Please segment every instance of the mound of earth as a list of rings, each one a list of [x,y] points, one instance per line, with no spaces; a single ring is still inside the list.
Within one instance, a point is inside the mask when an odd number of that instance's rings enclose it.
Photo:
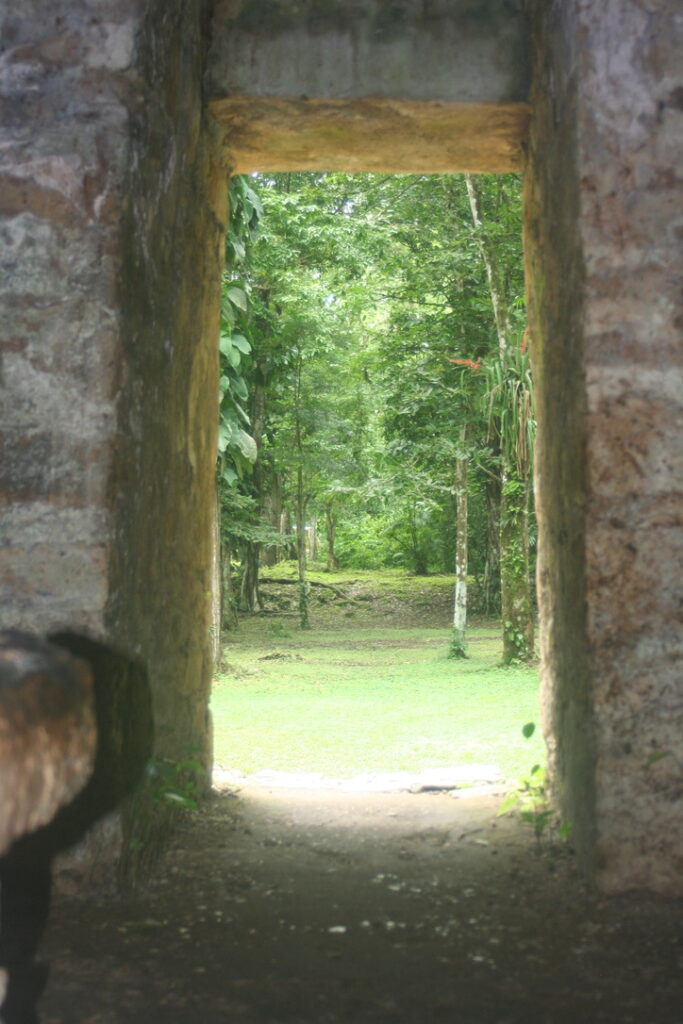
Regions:
[[[309,604],[311,618],[319,628],[331,628],[338,624],[371,627],[387,625],[413,627],[427,626],[446,628],[452,623],[453,609],[453,577],[421,577],[378,575],[367,574],[356,577],[351,575],[318,574],[311,582]],[[271,576],[264,573],[261,588],[265,614],[294,619],[298,617],[298,590],[294,577],[286,578],[280,574]]]

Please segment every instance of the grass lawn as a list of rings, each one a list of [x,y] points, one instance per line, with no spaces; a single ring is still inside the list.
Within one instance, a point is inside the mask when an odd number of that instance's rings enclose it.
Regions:
[[[516,778],[545,756],[538,732],[529,740],[520,733],[525,722],[539,720],[537,669],[523,668],[500,669],[501,639],[491,627],[470,630],[468,661],[452,661],[447,658],[448,629],[347,629],[299,631],[293,626],[250,620],[224,649],[228,670],[216,680],[212,700],[216,764],[248,773],[266,769],[322,773],[329,776],[348,777],[367,772],[420,771],[433,768],[478,764],[496,765],[505,777]]]

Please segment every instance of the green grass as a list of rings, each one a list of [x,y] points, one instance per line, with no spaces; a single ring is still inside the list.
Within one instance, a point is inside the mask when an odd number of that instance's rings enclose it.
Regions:
[[[520,731],[525,722],[538,720],[538,678],[535,668],[500,669],[501,635],[489,628],[471,630],[468,661],[447,660],[448,630],[433,629],[349,629],[298,631],[295,626],[250,620],[224,649],[228,670],[216,680],[212,700],[216,764],[249,773],[265,769],[322,773],[330,776],[347,777],[366,772],[419,771],[455,765],[494,764],[509,779],[527,773],[532,764],[543,759],[543,744],[538,732],[527,741]]]

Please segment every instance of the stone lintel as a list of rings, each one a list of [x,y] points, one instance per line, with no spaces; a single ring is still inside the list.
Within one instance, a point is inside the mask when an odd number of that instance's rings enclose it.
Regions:
[[[224,143],[232,173],[291,171],[321,171],[407,173],[507,172],[521,170],[523,145],[530,113],[526,102],[494,103],[464,103],[370,98],[353,100],[242,95],[210,101],[209,107],[224,133]]]

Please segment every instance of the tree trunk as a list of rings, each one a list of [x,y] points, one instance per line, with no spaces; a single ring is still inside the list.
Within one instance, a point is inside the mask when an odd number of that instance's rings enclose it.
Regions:
[[[258,608],[262,607],[262,603],[258,585],[260,552],[261,545],[259,542],[249,541],[246,546],[242,564],[243,568],[240,592],[240,608],[246,611],[253,612]]]
[[[305,506],[306,502],[304,486],[303,446],[301,418],[302,355],[299,350],[296,367],[295,384],[295,409],[294,438],[298,461],[297,468],[296,511],[296,537],[298,569],[300,626],[301,630],[310,628],[309,615],[309,588],[306,577],[306,562],[307,548],[305,528]]]
[[[507,665],[520,661],[528,661],[534,656],[534,627],[529,574],[529,506],[530,491],[528,480],[521,480],[513,468],[509,466],[503,478],[501,501],[501,598],[503,629],[503,664]]]
[[[461,450],[456,460],[455,475],[456,537],[455,589],[454,600],[453,630],[449,655],[454,658],[466,658],[467,581],[468,559],[468,460],[465,448],[467,428],[463,424],[460,435]]]
[[[308,608],[309,602],[309,588],[306,577],[307,559],[307,547],[305,531],[305,504],[303,467],[300,465],[297,470],[297,491],[296,514],[299,597],[300,628],[305,629],[310,628]]]
[[[232,551],[229,542],[223,541],[220,547],[221,595],[220,606],[220,630],[228,630],[234,628],[237,624],[237,617],[235,609],[235,598],[231,567]]]
[[[533,656],[533,634],[534,628],[529,575],[529,551],[528,510],[530,495],[530,462],[527,458],[527,471],[522,475],[511,459],[504,456],[510,440],[501,436],[501,449],[503,453],[500,524],[501,609],[503,624],[503,664],[530,660]],[[473,176],[466,174],[465,179],[475,231],[486,270],[498,338],[500,360],[505,374],[510,339],[506,297],[500,276],[495,249],[484,228],[479,195]],[[506,423],[510,424],[513,417],[506,417]]]
[[[261,365],[257,364],[254,375],[254,383],[252,392],[251,415],[252,435],[256,444],[257,453],[252,476],[252,492],[256,501],[256,508],[259,514],[262,512],[264,502],[263,493],[263,471],[259,459],[265,425],[266,383],[266,374]],[[242,582],[240,596],[240,607],[250,612],[263,607],[258,585],[258,578],[262,543],[255,541],[249,541],[246,546],[243,564]]]
[[[501,358],[504,354],[509,344],[509,325],[506,299],[501,280],[495,248],[485,231],[481,209],[480,197],[473,176],[469,174],[464,175],[476,237],[485,267],[493,309]]]
[[[310,527],[307,531],[308,557],[311,561],[315,562],[318,550],[317,527],[317,520],[315,516],[311,517]]]
[[[327,564],[327,570],[331,572],[339,569],[339,562],[335,551],[336,529],[336,519],[332,502],[328,502],[325,507],[326,519]]]
[[[237,620],[231,564],[232,552],[230,541],[221,537],[220,521],[221,509],[219,500],[217,507],[216,537],[217,555],[217,637],[218,643],[217,664],[220,660],[221,653],[220,638],[221,632],[237,627]]]
[[[273,471],[269,476],[269,484],[264,502],[264,510],[268,521],[274,530],[282,532],[282,481],[281,474]],[[283,548],[279,545],[269,545],[264,552],[262,562],[268,566],[274,566],[283,556]]]
[[[482,607],[485,615],[498,614],[501,608],[500,599],[500,520],[501,494],[500,477],[486,477],[485,488],[485,496],[487,511],[487,530],[485,563],[483,581]]]
[[[280,518],[280,532],[284,538],[284,542],[282,547],[278,549],[279,555],[279,561],[293,559],[297,558],[296,539],[292,536],[291,517],[289,508],[284,508]]]

